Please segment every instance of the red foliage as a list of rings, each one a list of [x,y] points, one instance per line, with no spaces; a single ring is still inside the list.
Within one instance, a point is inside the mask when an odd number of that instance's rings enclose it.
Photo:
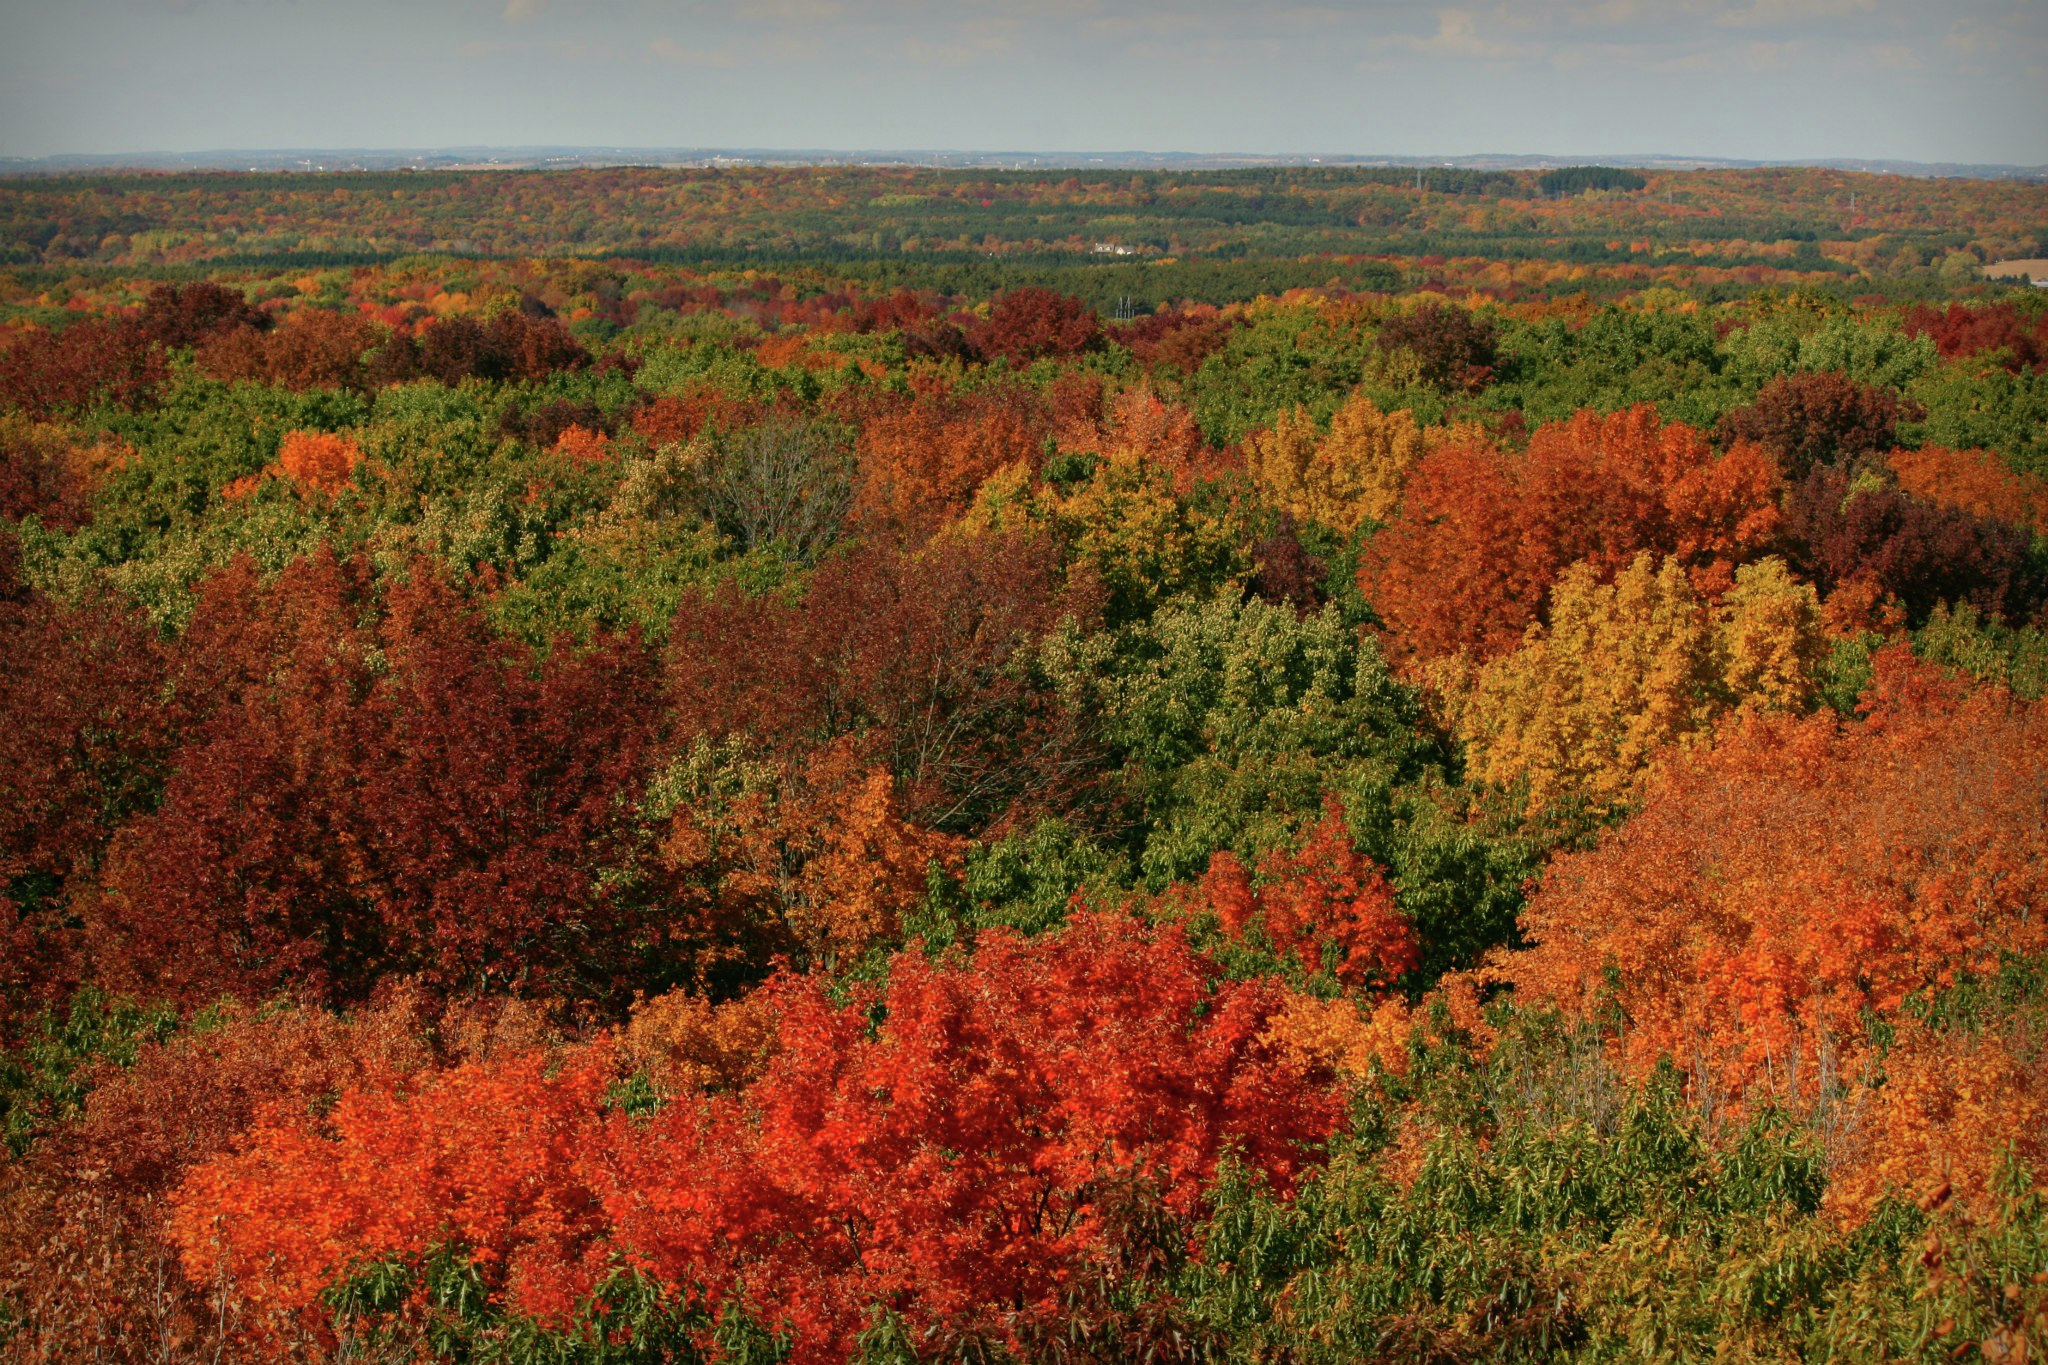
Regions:
[[[1379,330],[1376,343],[1383,352],[1406,351],[1418,361],[1424,382],[1452,391],[1474,392],[1484,387],[1492,377],[1497,335],[1495,325],[1486,317],[1477,317],[1462,307],[1430,303],[1389,319]]]
[[[73,530],[92,519],[92,498],[109,473],[127,457],[129,449],[116,439],[104,435],[91,445],[82,444],[80,435],[56,424],[35,424],[16,418],[0,420],[0,520],[20,520],[33,515],[47,528]]]
[[[1083,301],[1040,288],[1027,287],[1006,291],[993,305],[988,316],[970,328],[965,338],[976,354],[985,359],[1005,358],[1015,366],[1046,357],[1071,356],[1100,347],[1101,337],[1099,318]]]
[[[2012,371],[2048,368],[2048,312],[2038,310],[2025,317],[2013,303],[2002,302],[1974,306],[1954,302],[1945,311],[1923,304],[1914,306],[1906,313],[1905,328],[1909,335],[1932,335],[1940,355],[1947,359],[2003,352],[2003,366]]]
[[[242,293],[204,280],[185,285],[160,284],[151,289],[134,320],[139,332],[149,340],[169,348],[193,346],[215,333],[246,327],[261,331],[270,328],[272,318],[249,303]]]
[[[1056,936],[984,935],[974,959],[934,963],[915,951],[897,956],[879,998],[834,1004],[820,981],[786,978],[774,986],[781,1044],[763,1075],[737,1094],[683,1097],[646,1122],[598,1114],[610,1054],[600,1045],[554,1073],[538,1062],[456,1070],[407,1096],[354,1090],[319,1127],[279,1117],[259,1128],[243,1152],[200,1168],[178,1192],[175,1225],[190,1270],[205,1275],[225,1253],[244,1290],[283,1308],[302,1308],[357,1255],[413,1261],[457,1238],[516,1312],[558,1314],[613,1256],[683,1293],[739,1304],[765,1325],[791,1333],[798,1365],[848,1359],[874,1308],[885,1305],[941,1340],[1032,1341],[1112,1283],[1142,1276],[1147,1258],[1182,1256],[1223,1145],[1285,1193],[1342,1117],[1330,1079],[1266,1037],[1283,995],[1269,982],[1228,983],[1171,928],[1149,931],[1125,916],[1081,914]]]
[[[1716,440],[1725,447],[1749,440],[1770,451],[1790,479],[1802,478],[1815,465],[1833,465],[1895,446],[1897,423],[1923,415],[1915,404],[1903,403],[1887,390],[1859,383],[1836,371],[1785,375],[1767,382],[1752,404],[1727,412],[1716,427]]]
[[[903,785],[906,810],[918,824],[946,829],[980,829],[992,820],[1062,803],[1086,767],[1081,723],[1024,666],[1028,650],[1068,612],[1087,608],[1059,590],[1054,547],[1027,536],[942,538],[915,555],[873,546],[819,567],[802,608],[731,585],[686,598],[671,627],[666,667],[681,738],[747,734],[785,754],[797,754],[842,735],[856,734],[863,754],[885,763]]]
[[[1787,497],[1785,531],[1792,564],[1825,594],[1852,583],[1867,583],[1881,595],[1895,596],[1917,622],[1939,602],[1970,603],[1982,611],[2018,622],[2028,621],[2048,603],[2048,576],[2031,556],[2031,531],[1978,516],[1961,508],[1928,506],[1889,486],[1855,486],[1844,471],[1818,467]]]
[[[1323,817],[1294,852],[1273,851],[1259,862],[1259,885],[1254,888],[1241,862],[1228,849],[1215,853],[1196,891],[1195,903],[1216,913],[1229,935],[1240,937],[1255,915],[1261,916],[1266,936],[1276,949],[1294,955],[1311,975],[1330,966],[1338,980],[1354,988],[1387,989],[1419,964],[1419,942],[1411,924],[1396,910],[1393,891],[1380,867],[1356,851],[1339,804],[1330,797]]]
[[[615,975],[639,953],[633,908],[599,870],[620,865],[630,811],[654,729],[650,659],[616,642],[582,653],[557,649],[539,670],[523,649],[497,639],[425,565],[375,604],[361,564],[343,565],[326,553],[293,565],[267,590],[244,561],[209,582],[181,652],[180,689],[201,709],[157,812],[126,827],[110,852],[93,946],[107,980],[188,1000],[299,983],[316,994],[355,997],[388,972],[416,972],[433,985],[602,994],[622,987]]]
[[[1521,456],[1467,441],[1447,443],[1427,455],[1410,476],[1399,515],[1370,545],[1361,563],[1360,586],[1383,620],[1391,655],[1402,660],[1425,660],[1465,650],[1483,659],[1511,649],[1539,616],[1549,586],[1568,564],[1587,559],[1609,577],[1644,552],[1676,557],[1708,594],[1728,587],[1735,567],[1766,552],[1777,530],[1780,477],[1768,455],[1744,442],[1719,457],[1690,426],[1660,423],[1654,408],[1646,405],[1604,417],[1588,412],[1539,428]]]
[[[76,981],[78,943],[70,924],[73,892],[90,881],[114,827],[148,801],[161,779],[171,735],[161,697],[166,665],[153,631],[134,611],[98,596],[72,607],[12,586],[10,566],[0,566],[0,695],[0,1003],[28,1010],[57,1003]],[[12,559],[13,539],[0,532],[0,555]],[[0,1034],[12,1022],[0,1008]]]
[[[131,321],[94,318],[73,323],[60,330],[17,329],[0,343],[0,401],[40,420],[65,411],[86,409],[104,401],[130,408],[146,402],[169,374],[163,350]]]
[[[289,316],[283,324],[268,332],[245,326],[215,334],[201,343],[196,357],[201,370],[218,379],[270,383],[297,390],[324,388],[361,388],[367,385],[365,357],[379,348],[395,344],[386,328],[357,313],[305,308]]]
[[[1165,309],[1114,329],[1113,338],[1132,352],[1142,364],[1167,364],[1191,376],[1203,362],[1226,344],[1239,319],[1224,315],[1211,305],[1199,305],[1185,310]]]
[[[722,432],[735,431],[758,423],[768,416],[770,410],[761,403],[734,398],[716,389],[692,387],[679,394],[664,394],[651,399],[632,413],[631,426],[653,447],[688,442],[704,431]]]

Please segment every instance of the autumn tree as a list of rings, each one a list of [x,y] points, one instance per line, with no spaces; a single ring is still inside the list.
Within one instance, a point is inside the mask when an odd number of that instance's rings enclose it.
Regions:
[[[1086,768],[1085,731],[1033,664],[1035,645],[1071,610],[1086,619],[1091,604],[1061,592],[1053,546],[1041,537],[1023,534],[941,538],[915,554],[871,546],[819,566],[801,607],[731,585],[686,597],[669,632],[667,682],[682,738],[745,735],[783,754],[797,755],[841,735],[852,735],[904,785],[905,808],[919,825],[952,830],[975,829],[1011,810],[1054,806],[1071,797]]]
[[[544,665],[494,637],[428,565],[376,595],[363,567],[324,554],[296,563],[267,588],[244,560],[208,583],[173,677],[197,713],[158,811],[128,825],[114,843],[92,925],[95,958],[108,979],[183,998],[268,990],[290,981],[316,994],[347,999],[369,991],[385,973],[417,972],[437,986],[609,993],[639,949],[629,888],[598,873],[626,857],[632,793],[644,778],[653,690],[643,654],[622,642],[551,653]]]
[[[1861,723],[1823,711],[1809,718],[1757,712],[1730,724],[1714,746],[1676,754],[1653,782],[1639,812],[1591,851],[1560,856],[1546,873],[1523,921],[1533,947],[1500,963],[1521,998],[1555,1001],[1575,1011],[1617,1011],[1629,1024],[1612,1043],[1631,1074],[1642,1075],[1664,1056],[1684,1067],[1702,1104],[1717,1105],[1755,1086],[1787,1103],[1812,1103],[1831,1076],[1847,1075],[1869,1037],[1868,1018],[1895,1019],[1912,995],[1994,967],[2001,956],[2048,949],[2048,772],[2043,771],[2043,712],[1996,690],[1969,691],[1897,646],[1882,653]]]
[[[1375,342],[1384,354],[1404,353],[1414,359],[1423,382],[1451,392],[1472,392],[1483,388],[1492,377],[1498,331],[1491,320],[1458,306],[1431,302],[1389,318],[1380,328]]]
[[[1408,472],[1424,457],[1423,435],[1408,412],[1384,413],[1361,391],[1336,412],[1327,434],[1318,429],[1303,408],[1284,413],[1272,429],[1254,434],[1247,442],[1247,465],[1254,481],[1269,500],[1292,516],[1350,533],[1367,521],[1382,523],[1392,520]]]
[[[855,513],[864,525],[928,533],[944,521],[964,511],[983,482],[999,470],[1014,466],[1036,471],[1050,424],[1037,395],[1022,386],[989,386],[965,396],[921,396],[905,407],[881,413],[866,423],[859,438],[860,484]]]
[[[2048,577],[2031,555],[2031,531],[1978,515],[1962,506],[1933,507],[1874,477],[1852,477],[1844,471],[1819,467],[1791,490],[1786,499],[1784,535],[1790,562],[1825,595],[1861,587],[1899,600],[1911,621],[1923,621],[1939,602],[1966,603],[1985,613],[2023,624],[2048,602]]]
[[[2048,479],[2014,470],[2002,457],[1990,450],[1956,450],[1930,444],[1917,449],[1895,449],[1884,458],[1901,489],[1919,501],[1937,507],[1960,510],[1988,520],[2029,528],[2038,536],[2048,536]]]
[[[1402,660],[1426,660],[1464,651],[1482,660],[1510,648],[1528,625],[1540,619],[1550,585],[1568,564],[1585,561],[1600,578],[1612,578],[1643,552],[1675,557],[1700,591],[1713,596],[1729,587],[1736,566],[1763,555],[1778,533],[1780,480],[1771,458],[1746,442],[1719,456],[1696,431],[1680,423],[1663,424],[1652,407],[1643,406],[1603,417],[1590,412],[1537,429],[1523,455],[1511,454],[1472,439],[1449,441],[1427,454],[1411,475],[1399,515],[1368,547],[1360,567],[1360,587],[1383,621],[1390,652]]]
[[[1676,561],[1668,559],[1656,570],[1644,554],[1610,584],[1602,584],[1589,564],[1574,565],[1554,587],[1548,626],[1533,626],[1521,647],[1482,666],[1471,679],[1440,669],[1456,728],[1467,746],[1469,772],[1482,781],[1525,784],[1532,809],[1571,794],[1605,807],[1625,797],[1659,754],[1675,743],[1707,734],[1732,708],[1801,709],[1810,700],[1823,647],[1818,599],[1810,587],[1794,582],[1776,558],[1743,567],[1718,611],[1699,600]]]
[[[88,898],[108,841],[120,824],[147,809],[163,780],[174,727],[162,699],[167,663],[154,633],[130,606],[98,591],[74,606],[28,590],[17,578],[15,538],[0,528],[0,654],[10,661],[0,672],[0,950],[0,1037],[12,1029],[16,1012],[53,1004],[80,979],[82,945],[75,927],[79,898]]]
[[[1339,801],[1329,796],[1321,820],[1308,830],[1298,850],[1272,849],[1259,861],[1257,885],[1248,877],[1242,862],[1227,849],[1216,852],[1196,889],[1179,897],[1183,907],[1215,913],[1226,934],[1241,939],[1254,924],[1276,950],[1295,959],[1308,975],[1328,972],[1347,987],[1388,991],[1420,963],[1416,931],[1395,907],[1394,892],[1382,869],[1356,850]]]
[[[1789,479],[1798,480],[1816,465],[1833,465],[1895,447],[1897,424],[1916,417],[1913,406],[1884,389],[1856,381],[1835,370],[1785,375],[1768,381],[1751,404],[1731,410],[1717,424],[1714,436],[1725,447],[1745,440],[1761,446],[1775,458]]]
[[[1100,321],[1083,301],[1035,286],[1008,290],[997,298],[987,316],[967,331],[967,341],[977,355],[985,359],[1002,358],[1017,366],[1047,356],[1065,357],[1100,347]]]
[[[178,1191],[173,1225],[189,1272],[206,1276],[225,1263],[240,1291],[274,1314],[308,1310],[353,1265],[380,1262],[416,1272],[442,1248],[469,1260],[496,1301],[539,1325],[560,1324],[619,1257],[671,1294],[737,1312],[788,1336],[793,1362],[845,1360],[880,1307],[936,1340],[1030,1349],[1103,1312],[1182,1258],[1225,1146],[1277,1191],[1293,1188],[1341,1117],[1327,1074],[1266,1038],[1283,996],[1270,982],[1227,982],[1171,928],[1149,930],[1121,915],[1083,915],[1060,933],[1029,940],[991,931],[971,960],[898,955],[883,990],[835,1004],[820,981],[787,978],[771,987],[778,1040],[760,1075],[732,1093],[682,1095],[646,1120],[603,1112],[613,1066],[610,1046],[452,1069],[403,1090],[353,1087],[318,1121],[273,1111],[238,1152],[199,1167]],[[1151,1341],[1171,1338],[1156,1291]]]

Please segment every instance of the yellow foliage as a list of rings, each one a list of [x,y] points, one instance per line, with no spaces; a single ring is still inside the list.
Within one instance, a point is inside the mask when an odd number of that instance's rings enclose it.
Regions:
[[[1738,704],[1765,709],[1798,710],[1810,703],[1815,693],[1815,672],[1825,652],[1820,606],[1813,586],[1796,582],[1782,561],[1774,557],[1737,570],[1734,587],[1722,598],[1723,687]]]
[[[1353,1080],[1370,1079],[1375,1061],[1392,1075],[1404,1075],[1410,1060],[1408,1041],[1415,1023],[1411,1010],[1397,997],[1380,1000],[1365,1013],[1362,1001],[1349,996],[1328,1000],[1292,995],[1270,1026],[1270,1036],[1283,1047],[1312,1064],[1324,1065]]]
[[[1802,707],[1814,694],[1813,669],[1822,652],[1818,602],[1810,586],[1795,583],[1775,559],[1743,568],[1719,612],[1699,600],[1676,559],[1653,573],[1649,555],[1641,555],[1611,584],[1602,584],[1586,562],[1572,566],[1552,591],[1550,627],[1532,626],[1520,648],[1462,677],[1453,665],[1433,679],[1448,699],[1447,709],[1466,744],[1471,775],[1495,783],[1526,781],[1532,810],[1568,794],[1581,794],[1599,806],[1625,798],[1663,746],[1705,733],[1733,708],[1774,709]]]
[[[1282,413],[1272,429],[1254,434],[1248,442],[1247,458],[1254,482],[1274,504],[1300,519],[1314,521],[1349,533],[1366,521],[1385,522],[1393,518],[1407,474],[1424,455],[1425,439],[1408,411],[1385,413],[1361,391],[1337,411],[1328,434],[1320,433],[1304,408]]]

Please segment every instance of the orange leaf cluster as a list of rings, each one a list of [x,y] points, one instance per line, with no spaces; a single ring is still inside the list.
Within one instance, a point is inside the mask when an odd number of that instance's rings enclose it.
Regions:
[[[1186,1244],[1223,1148],[1286,1192],[1342,1117],[1330,1073],[1268,1038],[1285,996],[1271,982],[1224,982],[1172,927],[1151,931],[1127,916],[1080,914],[1058,935],[986,934],[972,961],[896,956],[884,991],[835,1005],[820,980],[784,978],[766,987],[779,1017],[778,1051],[739,1092],[683,1095],[646,1121],[603,1112],[614,1049],[601,1041],[552,1066],[543,1054],[451,1069],[403,1091],[380,1085],[349,1089],[323,1121],[271,1113],[239,1151],[195,1169],[174,1196],[173,1232],[189,1270],[209,1277],[224,1260],[242,1292],[273,1313],[304,1312],[360,1256],[415,1264],[445,1245],[470,1258],[507,1307],[545,1320],[560,1314],[620,1261],[673,1290],[735,1305],[791,1335],[794,1365],[849,1359],[874,1303],[889,1303],[917,1330],[1015,1343],[1111,1282],[1128,1257]]]
[[[1525,998],[1550,999],[1584,1012],[1618,1007],[1629,1023],[1617,1046],[1628,1069],[1640,1075],[1665,1055],[1687,1068],[1704,1098],[1739,1095],[1757,1085],[1788,1101],[1808,1100],[1863,1047],[1866,1011],[1894,1017],[1909,995],[1997,965],[1999,955],[2048,949],[2048,713],[1993,689],[1966,694],[1946,676],[1897,647],[1881,652],[1864,724],[1752,714],[1725,731],[1714,749],[1684,754],[1667,765],[1636,816],[1592,850],[1554,861],[1523,919],[1532,949],[1504,958],[1499,968]]]
[[[1538,429],[1521,455],[1475,440],[1447,442],[1425,455],[1409,479],[1400,513],[1369,548],[1360,570],[1360,586],[1385,622],[1390,653],[1405,661],[1425,661],[1464,651],[1483,659],[1509,650],[1543,611],[1547,590],[1567,565],[1583,561],[1608,579],[1645,551],[1676,558],[1703,594],[1716,597],[1732,583],[1734,567],[1764,553],[1778,527],[1781,478],[1769,455],[1743,442],[1721,456],[1691,426],[1661,422],[1654,407],[1643,405],[1604,417],[1588,411]]]
[[[1923,501],[2032,529],[2037,535],[2048,536],[2048,480],[2015,471],[1997,453],[1986,450],[1955,450],[1937,446],[1895,450],[1886,458],[1902,489]]]

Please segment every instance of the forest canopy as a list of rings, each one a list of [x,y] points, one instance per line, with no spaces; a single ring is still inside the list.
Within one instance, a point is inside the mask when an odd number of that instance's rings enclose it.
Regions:
[[[0,1360],[995,1361],[2040,1360],[2048,1335],[2048,293],[1981,276],[2048,232],[2048,189],[1803,171],[1635,172],[936,172],[889,168],[348,176],[130,176],[0,185]]]

